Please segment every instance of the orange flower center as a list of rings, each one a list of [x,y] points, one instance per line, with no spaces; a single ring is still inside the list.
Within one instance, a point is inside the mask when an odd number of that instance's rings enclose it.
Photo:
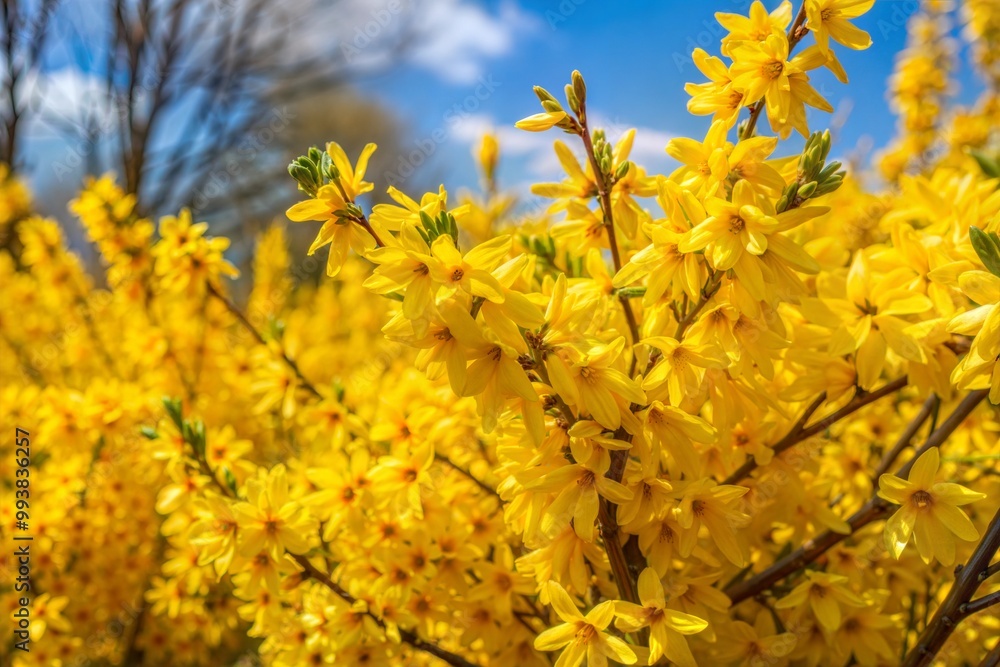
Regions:
[[[911,495],[910,502],[919,509],[923,509],[929,506],[933,503],[933,497],[926,490],[920,490],[915,492]]]
[[[594,626],[588,623],[581,623],[576,634],[577,641],[581,643],[586,643],[592,640],[598,632]]]

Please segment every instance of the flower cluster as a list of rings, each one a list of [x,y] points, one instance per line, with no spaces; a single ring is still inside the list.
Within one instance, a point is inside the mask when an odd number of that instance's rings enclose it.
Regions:
[[[525,220],[496,182],[502,146],[489,135],[477,152],[484,191],[455,198],[444,187],[417,197],[388,187],[388,201],[366,209],[368,144],[355,161],[337,143],[311,149],[288,167],[303,197],[286,212],[292,222],[317,228],[308,257],[291,257],[282,225],[258,236],[246,309],[229,295],[228,243],[184,210],[153,224],[110,176],[88,181],[71,206],[105,265],[105,280],[89,277],[55,222],[33,215],[26,189],[5,168],[0,174],[0,226],[18,239],[0,252],[0,370],[13,381],[0,393],[0,423],[33,431],[31,526],[37,546],[31,653],[0,644],[15,665],[441,665],[774,664],[803,665],[978,664],[1000,639],[1000,622],[984,610],[1000,599],[993,556],[1000,545],[1000,207],[995,86],[964,117],[979,133],[925,103],[943,104],[946,71],[916,50],[901,59],[897,82],[905,150],[882,165],[888,182],[878,189],[842,167],[829,131],[811,131],[805,107],[830,111],[808,75],[822,66],[846,83],[836,51],[870,46],[862,27],[873,0],[806,0],[716,17],[725,30],[718,57],[698,48],[692,59],[709,81],[688,84],[690,112],[711,117],[704,136],[673,138],[664,149],[679,165],[668,175],[650,173],[630,159],[635,131],[612,137],[592,124],[587,83],[574,71],[561,98],[537,86],[541,111],[517,123],[526,132],[563,131],[553,147],[566,177],[531,188],[548,206]],[[987,2],[966,3],[980,64],[989,68]],[[0,555],[0,608],[16,610],[12,548]],[[315,253],[326,253],[325,278],[314,284],[294,280]],[[5,540],[16,520],[6,504],[0,512]],[[806,138],[799,151],[788,148],[792,129]],[[913,45],[932,39],[915,20]]]

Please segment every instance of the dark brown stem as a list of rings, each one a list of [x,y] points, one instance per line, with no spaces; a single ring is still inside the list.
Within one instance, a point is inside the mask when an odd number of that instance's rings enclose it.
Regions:
[[[983,389],[970,392],[941,425],[930,434],[924,444],[915,452],[913,457],[895,474],[900,477],[906,478],[919,456],[934,447],[941,446],[947,439],[953,431],[957,429],[968,415],[987,397],[989,390]]]
[[[957,571],[956,580],[943,603],[939,606],[930,622],[925,628],[913,649],[907,656],[901,667],[923,667],[930,665],[936,655],[960,622],[969,616],[994,604],[1000,603],[1000,590],[976,600],[970,600],[981,583],[979,575],[988,565],[1000,547],[1000,510],[998,510],[986,532],[967,563]]]
[[[400,639],[414,648],[434,656],[455,667],[476,667],[476,665],[462,657],[424,640],[412,632],[399,627]],[[340,597],[350,605],[358,601],[326,574],[317,568],[304,555],[289,554],[303,569],[308,576],[320,582]],[[191,447],[200,468],[208,472],[224,497],[235,499],[235,495],[232,490],[222,485],[211,471],[203,454]],[[379,627],[384,629],[386,625],[382,619],[370,611],[363,612],[372,619]]]
[[[614,268],[616,274],[621,270],[622,264],[617,241],[611,199],[612,177],[602,171],[595,152],[586,113],[586,100],[581,98],[578,115],[580,126],[580,133],[594,176],[598,190],[598,198],[602,211],[611,251]],[[627,296],[619,295],[619,301],[623,309],[632,339],[633,346],[638,344],[640,339],[637,321]],[[633,350],[632,369],[630,374],[634,374],[636,359]]]
[[[1000,604],[1000,591],[994,591],[994,592],[983,596],[967,603],[959,609],[967,615],[971,615],[977,613],[997,604]]]
[[[379,247],[385,247],[385,244],[379,236],[374,230],[364,214],[351,219],[364,228],[373,238]]]
[[[446,455],[435,452],[435,458],[441,462],[473,482],[481,489],[499,501],[500,497],[494,488],[472,475],[469,471],[461,467],[454,462]]]
[[[941,400],[936,394],[932,394],[925,402],[918,414],[913,418],[890,451],[885,454],[876,468],[872,476],[873,488],[878,488],[878,480],[881,475],[887,472],[904,449],[909,446],[912,440],[923,424],[930,416]],[[931,428],[935,428],[932,423]]]
[[[827,531],[808,541],[801,547],[774,563],[764,571],[747,580],[728,586],[724,591],[734,605],[768,590],[775,584],[813,562],[831,548],[873,521],[883,518],[890,511],[891,504],[875,495],[847,521],[851,532],[844,534]],[[918,456],[932,447],[939,446],[952,434],[987,395],[988,390],[977,390],[969,394],[931,435],[917,453],[895,474],[900,477],[907,477]]]
[[[434,656],[455,667],[476,667],[475,664],[460,656],[422,639],[412,632],[399,627],[400,639],[414,648]],[[326,574],[314,566],[304,555],[293,555],[294,559],[303,569],[308,576],[321,583],[350,605],[354,604],[357,600]],[[386,625],[382,619],[369,611],[364,612],[379,626],[384,629]]]
[[[619,591],[619,598],[639,605],[640,601],[637,592],[635,577],[631,573],[634,568],[631,568],[620,539],[620,533],[617,518],[617,505],[601,497],[598,521],[600,533],[605,546],[612,572]]]
[[[699,300],[690,311],[685,314],[679,321],[673,337],[677,340],[680,341],[689,326],[694,323],[697,317],[721,286],[721,280],[722,272],[713,272],[710,276],[705,287],[702,291]]]
[[[993,647],[979,665],[979,667],[997,667],[1000,663],[1000,638],[997,638]]]
[[[135,620],[129,636],[128,642],[125,647],[123,665],[142,665],[145,657],[145,650],[139,646],[139,640],[141,636],[147,613],[148,608],[143,601],[142,606]],[[150,588],[147,583],[147,590]]]
[[[827,417],[822,419],[807,427],[798,428],[794,427],[786,436],[772,446],[774,456],[778,455],[795,445],[825,430],[835,423],[847,416],[885,396],[895,393],[907,385],[908,378],[904,376],[885,385],[876,391],[856,396],[846,405]],[[721,483],[723,484],[737,484],[751,474],[759,466],[754,459],[749,459]],[[806,419],[813,414],[807,410]],[[810,406],[814,412],[817,407]]]
[[[221,302],[226,308],[256,340],[260,345],[268,346],[262,335],[232,301],[220,293],[211,282],[207,282],[207,289],[209,294]],[[297,365],[282,349],[279,353],[283,360],[296,376],[302,386],[317,398],[322,399],[323,395],[306,379]]]

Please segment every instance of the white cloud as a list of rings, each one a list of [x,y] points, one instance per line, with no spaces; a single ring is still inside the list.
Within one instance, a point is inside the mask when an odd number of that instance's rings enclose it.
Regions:
[[[520,35],[538,27],[537,20],[512,3],[504,3],[496,14],[492,14],[479,4],[465,0],[434,0],[416,3],[415,31],[419,40],[409,55],[412,62],[434,73],[451,84],[467,84],[473,82],[484,73],[485,61],[502,57],[513,50]]]
[[[119,120],[119,110],[115,109],[107,94],[106,82],[101,78],[71,66],[51,71],[31,71],[26,77],[19,91],[22,104],[26,105],[32,110],[25,116],[27,123],[26,134],[42,138],[65,137],[66,128],[78,128],[81,132],[85,130],[99,136],[117,131]],[[149,97],[149,91],[140,85],[135,92],[137,104],[141,106]]]
[[[493,12],[474,0],[341,0],[332,8],[328,0],[291,0],[283,9],[294,35],[287,48],[295,57],[326,52],[334,44],[335,66],[345,66],[356,71],[377,71],[402,59],[431,73],[447,83],[466,86],[485,73],[487,62],[512,53],[522,35],[536,31],[540,24],[538,18],[520,8],[513,0],[508,0]]]

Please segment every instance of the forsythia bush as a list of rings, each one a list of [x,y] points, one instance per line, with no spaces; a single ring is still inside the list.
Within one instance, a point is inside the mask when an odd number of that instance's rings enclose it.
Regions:
[[[536,87],[542,111],[517,123],[527,131],[563,130],[555,146],[566,179],[534,186],[549,208],[521,219],[495,185],[498,143],[487,136],[479,153],[487,194],[455,200],[444,188],[415,198],[389,187],[392,202],[364,209],[370,144],[354,162],[336,142],[296,159],[289,169],[304,197],[286,215],[318,230],[310,253],[325,254],[328,277],[317,286],[294,284],[295,266],[312,260],[289,256],[280,224],[257,238],[250,302],[242,309],[228,295],[227,239],[213,237],[185,211],[153,223],[110,176],[88,182],[70,206],[106,265],[105,276],[89,277],[54,222],[32,214],[30,195],[14,174],[0,173],[0,251],[3,462],[11,470],[15,427],[31,432],[30,520],[33,547],[31,652],[0,638],[5,664],[17,665],[590,665],[977,665],[998,656],[1000,581],[993,559],[1000,542],[1000,199],[997,1],[969,0],[962,8],[986,91],[976,107],[946,113],[947,3],[925,2],[890,88],[901,120],[899,138],[880,156],[881,186],[868,186],[831,159],[831,133],[809,131],[805,107],[833,110],[809,81],[824,66],[846,83],[836,52],[871,45],[860,25],[874,0],[806,0],[797,14],[787,0],[770,14],[756,1],[747,15],[718,14],[727,34],[717,55],[696,49],[692,60],[707,80],[687,85],[689,112],[710,117],[704,138],[674,138],[665,150],[682,165],[669,176],[649,174],[629,159],[633,131],[613,144],[587,117],[591,93],[575,71],[564,100]],[[10,619],[19,604],[12,541],[4,539],[0,606]],[[15,534],[15,475],[4,473],[4,537]]]

